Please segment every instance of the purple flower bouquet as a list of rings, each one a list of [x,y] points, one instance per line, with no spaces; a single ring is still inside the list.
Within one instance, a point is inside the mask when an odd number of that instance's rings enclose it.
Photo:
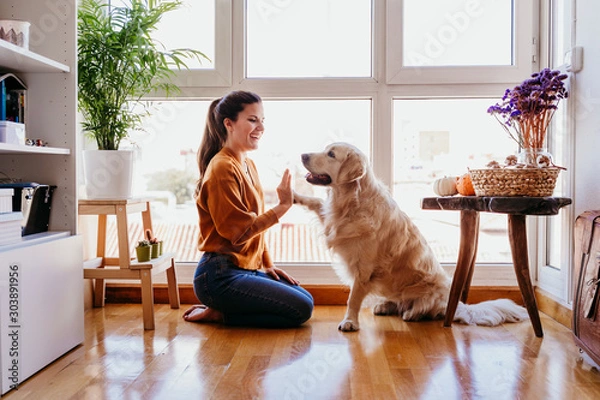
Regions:
[[[544,149],[547,129],[560,100],[569,97],[563,81],[568,77],[559,71],[546,68],[539,72],[532,74],[530,79],[526,80],[511,90],[507,89],[500,103],[490,106],[487,111],[495,117],[513,140],[523,149]]]

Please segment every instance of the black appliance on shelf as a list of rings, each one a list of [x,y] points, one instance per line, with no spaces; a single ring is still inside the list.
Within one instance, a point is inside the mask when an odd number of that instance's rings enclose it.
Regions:
[[[56,188],[54,185],[41,184],[33,182],[17,182],[15,183],[4,183],[0,184],[0,188],[12,188],[14,191],[12,202],[13,211],[19,211],[23,213],[22,228],[22,236],[48,231],[51,206],[53,193]]]

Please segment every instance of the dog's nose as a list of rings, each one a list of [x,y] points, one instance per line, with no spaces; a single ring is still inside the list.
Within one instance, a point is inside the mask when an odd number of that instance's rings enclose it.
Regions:
[[[301,158],[303,162],[307,162],[308,161],[310,157],[309,154],[305,154],[307,153],[303,154],[302,153]]]

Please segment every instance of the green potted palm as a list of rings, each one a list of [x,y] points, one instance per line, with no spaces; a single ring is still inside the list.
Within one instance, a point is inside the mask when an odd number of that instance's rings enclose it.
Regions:
[[[112,6],[105,0],[81,0],[78,10],[78,108],[83,118],[82,126],[84,134],[96,144],[97,150],[84,150],[84,166],[88,198],[128,198],[131,193],[131,179],[133,159],[133,152],[120,150],[121,142],[128,138],[131,132],[140,129],[144,113],[135,105],[140,104],[143,97],[153,93],[168,95],[179,89],[171,80],[175,74],[174,69],[187,68],[186,60],[193,58],[209,60],[201,51],[186,48],[166,50],[153,36],[163,15],[179,8],[182,3],[178,0],[167,1],[155,0],[123,0],[124,6]]]

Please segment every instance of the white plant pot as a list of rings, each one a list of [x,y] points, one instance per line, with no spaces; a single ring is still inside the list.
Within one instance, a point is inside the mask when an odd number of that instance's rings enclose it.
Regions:
[[[83,164],[85,180],[87,199],[126,199],[131,197],[134,153],[132,150],[83,150]]]

